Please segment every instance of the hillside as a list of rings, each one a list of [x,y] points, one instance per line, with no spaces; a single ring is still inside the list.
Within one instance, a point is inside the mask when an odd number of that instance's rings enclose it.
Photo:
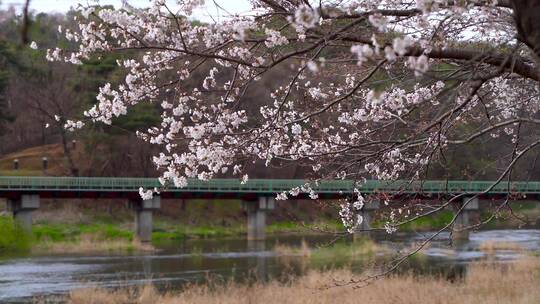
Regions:
[[[61,144],[50,144],[48,145],[38,146],[11,153],[0,157],[0,175],[8,176],[12,176],[16,175],[21,176],[53,176],[70,175],[67,163]],[[76,147],[72,152],[77,165],[84,165],[84,159],[82,149]],[[46,157],[48,162],[48,166],[47,170],[43,170],[43,158]],[[19,164],[19,170],[14,170],[14,160],[18,160]]]

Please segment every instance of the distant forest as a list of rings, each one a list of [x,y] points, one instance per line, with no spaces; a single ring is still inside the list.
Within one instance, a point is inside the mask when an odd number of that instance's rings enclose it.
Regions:
[[[45,58],[46,50],[55,46],[70,47],[68,43],[58,32],[59,27],[77,30],[77,25],[73,18],[75,13],[59,14],[40,14],[30,13],[26,21],[12,10],[0,11],[0,159],[5,156],[28,148],[54,144],[61,148],[65,171],[55,174],[90,176],[155,176],[159,174],[151,160],[157,151],[149,144],[137,138],[134,132],[159,123],[159,104],[141,103],[126,116],[115,120],[112,125],[94,124],[74,133],[66,131],[63,127],[66,119],[82,118],[82,112],[96,102],[95,97],[101,86],[107,83],[121,83],[125,72],[115,63],[122,55],[106,56],[86,61],[81,65],[74,65],[48,62]],[[469,144],[450,151],[426,173],[429,178],[475,180],[495,178],[503,166],[502,160],[512,153],[512,145],[500,145],[501,138],[484,137]],[[269,169],[262,162],[248,165],[251,177],[294,178],[305,178],[303,169],[294,164],[275,164]],[[539,154],[535,153],[521,160],[511,173],[514,180],[540,180]],[[253,111],[258,111],[262,100],[279,84],[278,75],[264,79],[258,87],[252,89],[246,96]],[[200,87],[204,77],[194,76],[185,86]],[[37,50],[28,47],[33,40],[38,46]],[[523,133],[532,135],[538,130],[530,129]],[[77,143],[76,149],[73,140]]]

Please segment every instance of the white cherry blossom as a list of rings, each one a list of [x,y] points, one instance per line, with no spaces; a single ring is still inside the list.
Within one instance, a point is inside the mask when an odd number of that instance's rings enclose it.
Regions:
[[[200,0],[178,1],[178,11],[167,10],[168,1],[154,0],[146,10],[127,7],[121,10],[83,6],[79,7],[78,28],[58,30],[77,48],[47,50],[47,59],[75,64],[112,53],[121,53],[123,59],[117,63],[124,73],[121,83],[106,83],[99,89],[95,105],[86,110],[82,121],[62,119],[66,128],[72,130],[96,123],[112,124],[115,118],[126,115],[139,103],[153,103],[160,112],[160,122],[136,133],[141,139],[158,146],[160,153],[152,159],[161,173],[160,182],[164,185],[185,186],[189,178],[207,180],[224,175],[233,176],[247,183],[250,163],[259,162],[268,166],[294,164],[302,167],[314,182],[323,179],[342,179],[417,180],[423,177],[429,166],[444,158],[444,151],[478,137],[512,135],[509,143],[523,150],[515,123],[536,124],[540,105],[538,42],[527,26],[515,26],[517,18],[526,18],[520,5],[509,5],[507,1],[333,1],[252,1],[253,9],[248,16],[231,15],[207,24],[193,22],[193,10],[205,3]],[[353,231],[363,220],[360,214],[365,200],[360,187],[356,186],[353,199],[343,203],[340,214],[347,229]],[[277,194],[278,200],[301,195],[317,199],[318,195],[314,184]],[[397,227],[391,219],[385,229],[392,233]],[[141,197],[151,197],[153,191],[140,189]],[[523,24],[536,24],[537,20],[524,20]],[[255,97],[248,95],[254,91],[261,93]],[[464,124],[472,126],[463,131]]]

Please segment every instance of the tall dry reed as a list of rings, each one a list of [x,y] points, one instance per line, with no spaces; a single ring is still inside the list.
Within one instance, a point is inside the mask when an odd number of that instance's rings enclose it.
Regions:
[[[276,282],[254,284],[250,286],[233,283],[211,288],[203,285],[196,285],[186,288],[183,292],[160,294],[151,286],[134,289],[127,289],[112,291],[96,288],[84,289],[73,291],[67,299],[68,303],[77,304],[109,304],[132,303],[148,304],[152,303],[169,304],[177,303],[232,304],[271,303],[290,304],[311,303],[337,303],[412,304],[428,303],[443,304],[457,303],[462,304],[492,304],[501,303],[524,304],[540,304],[540,258],[530,257],[513,263],[503,264],[478,263],[471,266],[463,280],[451,282],[439,277],[421,277],[410,275],[395,275],[381,279],[361,288],[354,288],[354,284],[336,288],[335,282],[345,282],[359,276],[345,270],[338,270],[327,272],[314,271],[288,284]]]

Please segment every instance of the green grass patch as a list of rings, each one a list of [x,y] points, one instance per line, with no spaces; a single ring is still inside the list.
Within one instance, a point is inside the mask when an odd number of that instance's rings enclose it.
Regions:
[[[389,249],[385,246],[379,245],[369,238],[358,238],[351,241],[343,240],[330,245],[313,248],[309,248],[304,241],[300,247],[283,245],[278,244],[274,247],[274,251],[280,254],[280,258],[290,263],[290,256],[294,256],[301,257],[301,263],[307,262],[310,265],[317,268],[341,268],[345,267],[349,268],[353,265],[360,266],[372,261],[377,258],[376,253],[388,253]]]
[[[200,238],[198,239],[215,238],[239,237],[247,234],[247,227],[241,224],[226,226],[212,226],[208,225],[204,226],[173,225],[159,221],[155,223],[153,235],[152,236],[155,241],[179,240],[189,238]],[[302,223],[292,222],[277,222],[267,225],[266,230],[267,234],[290,233],[303,233],[315,231],[315,228],[328,230],[337,231],[343,228],[338,222],[332,222],[316,224],[309,224],[303,225]]]
[[[199,227],[185,227],[185,234],[192,237],[201,238],[229,237],[241,234],[239,229],[236,227],[209,226],[208,226],[203,226]]]
[[[266,230],[267,234],[288,233],[306,233],[315,232],[319,230],[328,231],[341,231],[344,229],[342,224],[337,221],[329,221],[317,223],[308,223],[310,224],[290,221],[285,222],[277,222],[267,225]]]
[[[33,234],[36,241],[60,242],[71,241],[75,241],[82,235],[93,235],[99,239],[108,240],[115,240],[120,239],[129,240],[133,240],[134,235],[132,231],[120,227],[120,224],[106,223],[98,223],[94,224],[80,224],[76,225],[70,224],[38,224],[33,227]],[[238,237],[247,234],[247,227],[241,224],[229,226],[201,226],[175,225],[161,221],[154,222],[154,230],[151,237],[156,241],[179,240],[190,238],[200,238],[198,239],[213,238]],[[337,222],[333,222],[303,225],[302,223],[292,222],[276,222],[267,226],[266,231],[268,234],[289,233],[297,232],[302,233],[309,232],[316,228],[318,229],[337,230],[342,229],[342,225]]]
[[[408,232],[413,231],[424,231],[436,229],[440,229],[447,225],[452,219],[454,215],[452,211],[446,210],[440,212],[435,215],[429,216],[424,216],[417,219],[413,221],[403,225],[399,227],[399,230]],[[372,222],[372,227],[376,228],[380,228],[384,227],[384,221],[376,220]]]
[[[519,201],[517,202],[510,202],[509,204],[513,211],[517,212],[524,211],[529,211],[537,208],[538,206],[538,202],[536,201]]]
[[[89,225],[85,224],[74,225],[62,224],[36,225],[33,229],[33,242],[32,251],[38,253],[67,253],[71,254],[97,252],[105,252],[116,253],[118,252],[127,253],[139,250],[143,251],[152,250],[154,249],[139,242],[134,242],[134,236],[132,231],[123,228],[119,225],[99,223]]]
[[[186,238],[186,236],[183,232],[177,231],[154,231],[152,234],[152,242],[157,243],[158,243],[166,241],[172,241],[181,240]]]
[[[400,226],[400,230],[410,231],[423,230],[436,229],[440,229],[449,223],[453,219],[454,215],[452,211],[445,210],[440,212],[433,216],[428,216],[419,218],[416,220],[406,224],[401,227]]]
[[[246,233],[246,228],[242,226],[182,226],[178,225],[176,226],[171,226],[160,229],[155,229],[159,231],[154,231],[153,236],[159,239],[168,239],[201,238],[218,238],[238,236],[242,235]]]
[[[122,229],[115,225],[111,224],[99,224],[95,225],[88,225],[90,226],[82,225],[81,228],[81,233],[88,234],[95,234],[104,239],[105,240],[124,239],[129,241],[133,240],[133,232],[129,230]]]
[[[11,217],[2,217],[0,223],[0,251],[30,251],[33,247],[45,249],[54,245],[58,246],[64,243],[78,244],[90,239],[97,242],[134,241],[134,231],[123,227],[128,227],[127,222],[116,223],[104,222],[98,222],[91,224],[53,224],[41,223],[33,226],[31,235],[22,235],[22,230],[15,226]],[[190,238],[197,239],[241,237],[245,236],[247,232],[246,224],[241,223],[230,225],[214,225],[198,226],[180,225],[158,219],[154,224],[154,230],[152,234],[153,243],[158,245]],[[290,233],[303,233],[315,231],[315,229],[338,230],[343,228],[336,222],[329,222],[305,225],[301,223],[288,221],[290,222],[276,222],[267,226],[267,234]]]
[[[117,225],[111,224],[73,225],[63,224],[45,225],[43,224],[34,226],[33,231],[34,239],[38,242],[44,241],[55,242],[75,241],[82,235],[94,235],[97,239],[108,240],[114,240],[121,239],[130,241],[133,240],[133,232],[128,230],[122,229]]]
[[[320,247],[312,251],[311,255],[311,259],[315,261],[336,261],[349,262],[357,258],[371,257],[377,251],[382,249],[373,241],[367,238],[363,238],[352,242],[339,242],[327,247]]]
[[[36,241],[48,241],[57,242],[64,241],[68,239],[76,236],[80,234],[80,230],[74,227],[67,225],[37,225],[33,227],[33,234]]]
[[[299,223],[290,221],[286,222],[276,222],[271,224],[266,227],[267,231],[267,232],[278,231],[292,231],[305,228],[304,226]]]

